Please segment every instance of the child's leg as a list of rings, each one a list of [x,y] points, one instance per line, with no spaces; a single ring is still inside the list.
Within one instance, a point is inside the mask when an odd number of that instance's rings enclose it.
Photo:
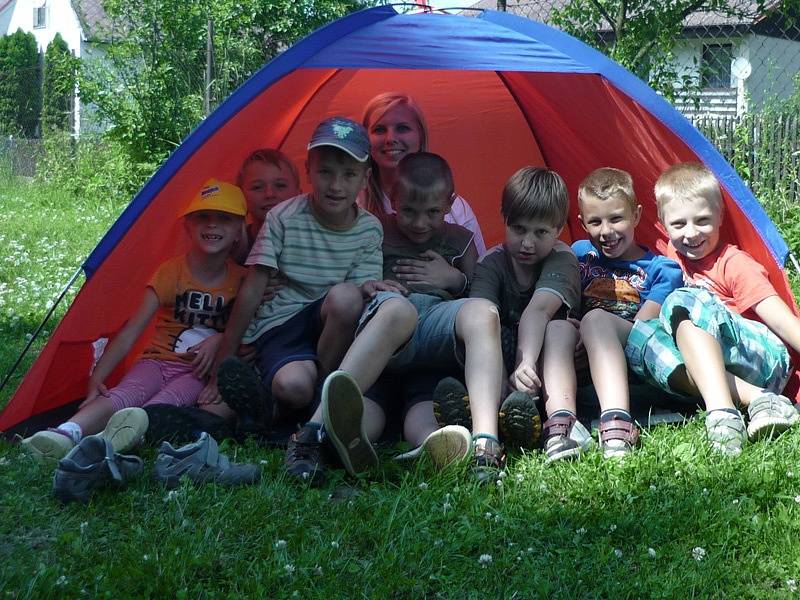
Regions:
[[[304,360],[290,362],[280,367],[273,377],[271,387],[272,394],[275,401],[294,410],[305,408],[313,402],[318,373],[317,365],[314,361]]]
[[[567,410],[574,414],[576,410],[577,378],[573,360],[578,333],[575,327],[569,322],[565,320],[556,320],[548,323],[543,344],[542,371],[542,378],[545,403],[545,410],[548,415],[559,410]]]
[[[683,358],[687,372],[703,399],[708,412],[718,409],[734,409],[734,404],[730,389],[722,352],[718,341],[710,334],[696,326],[688,318],[679,322],[675,330],[675,338],[676,344]]]
[[[439,428],[433,412],[433,401],[426,401],[412,405],[406,414],[403,425],[404,437],[413,447],[419,447],[428,436]]]
[[[323,302],[321,310],[321,318],[323,326],[317,348],[321,379],[337,368],[353,341],[358,323],[363,311],[364,303],[360,289],[352,283],[342,283],[334,286],[328,293]]]
[[[629,410],[628,368],[624,350],[625,344],[632,327],[632,323],[602,309],[594,309],[586,314],[581,321],[580,334],[587,352],[593,384],[597,393],[602,411],[613,409]]]
[[[147,406],[158,404],[168,404],[181,407],[196,405],[198,397],[205,385],[205,381],[195,378],[192,366],[187,364],[165,362],[162,366],[162,376],[165,381],[163,387],[142,405]]]

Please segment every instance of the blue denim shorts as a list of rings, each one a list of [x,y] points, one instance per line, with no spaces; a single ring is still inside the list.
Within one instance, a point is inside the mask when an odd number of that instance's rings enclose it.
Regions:
[[[377,312],[382,304],[391,298],[401,298],[411,303],[416,309],[418,316],[417,326],[410,340],[395,353],[385,369],[395,372],[421,368],[443,370],[462,369],[464,364],[464,346],[457,338],[455,330],[456,316],[462,305],[470,299],[444,300],[433,295],[413,293],[407,297],[395,292],[378,292],[367,305],[361,318],[356,335],[360,333],[369,321]]]

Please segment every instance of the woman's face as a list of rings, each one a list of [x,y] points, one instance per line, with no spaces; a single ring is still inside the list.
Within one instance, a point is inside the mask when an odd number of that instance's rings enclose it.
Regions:
[[[401,104],[395,106],[387,111],[377,120],[369,123],[368,130],[371,148],[371,155],[380,170],[394,170],[402,158],[408,154],[421,151],[421,133],[418,128],[418,124],[414,114],[407,106]]]

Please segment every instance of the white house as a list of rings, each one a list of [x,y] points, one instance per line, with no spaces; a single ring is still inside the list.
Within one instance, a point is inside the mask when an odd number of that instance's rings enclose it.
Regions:
[[[74,55],[82,60],[98,52],[96,44],[98,40],[97,35],[108,22],[100,0],[0,0],[0,35],[10,34],[19,29],[33,33],[38,43],[42,53],[58,32],[63,38]],[[74,107],[73,128],[75,135],[81,130],[81,107],[79,102],[73,102]]]

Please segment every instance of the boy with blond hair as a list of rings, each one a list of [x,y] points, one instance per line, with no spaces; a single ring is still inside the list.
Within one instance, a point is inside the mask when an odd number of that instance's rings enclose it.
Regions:
[[[669,236],[668,254],[676,259],[683,270],[685,286],[671,294],[663,304],[657,319],[636,323],[628,340],[625,354],[637,374],[666,391],[701,396],[705,404],[707,436],[713,448],[725,455],[739,455],[745,440],[775,436],[798,422],[798,415],[789,398],[779,395],[791,371],[786,344],[800,351],[800,320],[777,294],[763,266],[737,246],[721,242],[721,227],[724,214],[723,199],[718,181],[710,170],[700,163],[681,163],[668,168],[656,182],[655,189],[659,217]],[[747,408],[749,423],[746,429],[743,418],[735,404]]]
[[[656,254],[635,242],[635,229],[639,222],[642,209],[637,200],[630,174],[622,170],[605,167],[591,172],[578,187],[579,220],[590,239],[574,242],[573,248],[578,258],[581,279],[583,312],[580,327],[580,335],[586,350],[593,383],[601,405],[600,426],[600,444],[605,458],[622,457],[631,451],[638,441],[638,430],[630,414],[628,370],[624,349],[627,338],[635,322],[655,317],[667,296],[682,283],[680,268],[673,260]]]
[[[489,299],[499,307],[503,338],[503,357],[512,388],[524,395],[510,395],[500,408],[500,427],[507,440],[525,447],[538,440],[539,430],[521,429],[527,440],[513,434],[512,424],[528,423],[539,418],[534,398],[543,392],[548,420],[544,423],[545,449],[549,461],[576,456],[591,444],[590,434],[575,420],[576,400],[576,382],[573,357],[577,336],[576,328],[565,318],[579,307],[580,291],[576,257],[558,238],[566,223],[568,212],[568,192],[563,180],[556,172],[540,167],[525,167],[516,172],[505,185],[500,207],[506,230],[505,243],[489,251],[478,265],[469,296]]]

